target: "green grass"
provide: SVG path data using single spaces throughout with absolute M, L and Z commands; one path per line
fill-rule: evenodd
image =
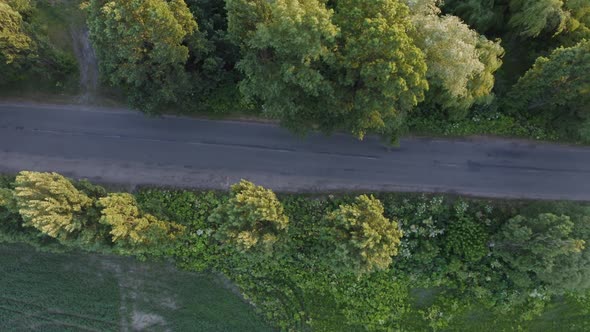
M 2 244 L 0 250 L 0 331 L 105 331 L 132 330 L 143 327 L 151 331 L 270 331 L 250 306 L 222 285 L 220 281 L 212 275 L 181 272 L 164 263 L 141 263 L 131 258 L 79 253 L 57 254 L 38 252 L 28 246 Z
M 548 305 L 539 316 L 527 321 L 522 321 L 517 314 L 491 314 L 488 310 L 482 309 L 474 309 L 458 317 L 453 330 L 460 331 L 501 332 L 502 331 L 560 331 L 579 332 L 590 331 L 590 308 L 585 307 L 581 304 L 569 299 L 557 299 Z

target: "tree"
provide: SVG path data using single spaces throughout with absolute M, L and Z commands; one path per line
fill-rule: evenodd
M 4 0 L 0 0 L 0 22 L 3 22 L 0 26 L 0 61 L 9 64 L 32 52 L 33 43 L 31 39 L 27 34 L 25 30 L 23 19 L 18 9 L 27 10 L 23 4 L 15 8 L 11 7 L 11 2 L 7 2 Z
M 77 190 L 69 180 L 56 173 L 43 173 L 23 171 L 18 174 L 15 183 L 15 196 L 19 212 L 23 219 L 25 226 L 33 226 L 45 234 L 63 241 L 71 234 L 81 230 L 86 221 L 83 215 L 84 209 L 90 206 L 92 202 L 85 194 Z
M 392 262 L 392 256 L 396 256 L 403 235 L 396 222 L 389 220 L 383 216 L 384 208 L 380 201 L 372 196 L 362 195 L 356 198 L 353 204 L 343 205 L 326 216 L 325 220 L 330 230 L 331 245 L 335 248 L 333 255 L 329 255 L 330 263 L 337 269 L 343 268 L 360 273 L 367 273 L 377 270 L 386 270 Z
M 493 74 L 501 65 L 503 50 L 499 43 L 490 41 L 473 31 L 457 17 L 448 15 L 439 16 L 440 12 L 436 0 L 424 0 L 416 2 L 407 1 L 413 14 L 412 21 L 415 27 L 411 34 L 416 44 L 426 56 L 426 62 L 428 67 L 427 76 L 430 87 L 424 107 L 434 107 L 438 106 L 447 111 L 452 118 L 462 118 L 474 103 L 484 104 L 491 101 L 491 92 L 494 85 L 494 78 Z
M 509 5 L 511 16 L 508 23 L 511 28 L 517 31 L 518 34 L 525 37 L 536 37 L 545 32 L 551 32 L 557 34 L 562 32 L 566 29 L 568 20 L 570 13 L 564 9 L 564 0 L 510 0 Z
M 420 50 L 414 46 L 406 31 L 411 28 L 407 6 L 396 1 L 376 0 L 353 1 L 343 0 L 327 2 L 332 8 L 327 8 L 325 1 L 311 0 L 228 0 L 229 33 L 233 40 L 241 46 L 242 57 L 237 66 L 245 76 L 240 85 L 241 90 L 248 99 L 260 101 L 266 113 L 281 120 L 282 124 L 294 131 L 304 133 L 316 128 L 328 133 L 338 130 L 346 130 L 361 139 L 367 132 L 381 133 L 388 138 L 396 139 L 405 114 L 421 101 L 427 85 L 425 78 L 426 66 Z
M 272 191 L 243 180 L 231 187 L 231 198 L 225 203 L 219 206 L 209 217 L 209 221 L 218 226 L 215 237 L 226 245 L 235 246 L 239 251 L 244 252 L 259 248 L 268 253 L 278 240 L 280 235 L 286 231 L 289 221 L 288 217 L 284 213 L 282 205 Z
M 375 132 L 394 142 L 400 134 L 400 129 L 406 114 L 414 108 L 424 97 L 424 92 L 428 87 L 426 79 L 426 64 L 422 52 L 414 44 L 408 33 L 412 28 L 409 11 L 406 5 L 396 1 L 382 0 L 336 0 L 334 21 L 340 29 L 337 39 L 336 60 L 332 66 L 336 74 L 338 104 L 333 117 L 336 123 L 343 123 L 343 127 L 361 139 L 368 132 Z
M 23 76 L 23 72 L 28 62 L 37 56 L 36 45 L 27 32 L 27 27 L 19 10 L 26 11 L 30 9 L 30 5 L 28 2 L 16 3 L 12 1 L 0 0 L 0 39 L 0 78 L 0 85 L 14 81 Z
M 549 286 L 549 291 L 560 293 L 567 291 L 576 291 L 576 289 L 567 289 L 568 283 L 562 282 L 569 277 L 577 278 L 583 265 L 571 265 L 571 257 L 580 256 L 585 246 L 585 241 L 576 237 L 577 235 L 574 229 L 574 224 L 568 216 L 545 213 L 534 217 L 517 216 L 509 220 L 501 229 L 494 239 L 494 253 L 509 267 L 506 271 L 507 277 L 518 287 L 529 289 L 540 287 L 539 283 Z
M 152 215 L 141 212 L 134 197 L 130 194 L 126 193 L 115 193 L 99 199 L 98 204 L 102 209 L 101 223 L 109 226 L 113 243 L 125 247 L 150 246 L 163 245 L 168 241 L 172 241 L 185 230 L 183 226 L 172 222 L 161 221 Z
M 6 188 L 0 188 L 0 207 L 2 207 L 6 209 L 9 213 L 18 213 L 18 209 L 16 201 L 13 190 Z
M 572 47 L 555 49 L 548 57 L 539 57 L 531 69 L 529 69 L 513 88 L 510 97 L 506 101 L 506 107 L 522 114 L 537 115 L 544 119 L 549 125 L 569 137 L 587 142 L 590 142 L 590 83 L 590 40 L 585 40 Z
M 297 132 L 303 133 L 310 130 L 313 125 L 317 125 L 324 129 L 332 128 L 330 112 L 334 108 L 329 106 L 334 101 L 332 84 L 326 76 L 324 69 L 331 53 L 337 29 L 331 20 L 332 14 L 320 0 L 279 0 L 275 1 L 257 0 L 227 0 L 228 32 L 233 41 L 241 47 L 242 58 L 236 66 L 244 75 L 239 88 L 247 99 L 261 102 L 264 111 L 271 116 L 280 119 L 283 125 Z
M 109 83 L 126 89 L 132 104 L 148 112 L 155 112 L 159 106 L 178 101 L 188 82 L 184 67 L 189 55 L 189 49 L 182 43 L 197 30 L 197 23 L 183 0 L 130 0 L 90 0 L 88 7 L 88 22 L 91 38 L 94 44 L 100 63 L 101 71 Z

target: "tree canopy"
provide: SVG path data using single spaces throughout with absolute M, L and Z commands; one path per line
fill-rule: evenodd
M 395 221 L 391 221 L 383 216 L 384 210 L 382 203 L 372 196 L 362 195 L 357 197 L 352 204 L 341 205 L 338 209 L 328 214 L 326 220 L 335 250 L 333 257 L 330 257 L 330 261 L 338 271 L 343 268 L 358 273 L 365 273 L 387 269 L 392 262 L 392 257 L 397 255 L 399 247 L 403 234 Z
M 63 240 L 70 234 L 81 229 L 85 222 L 83 215 L 83 210 L 92 204 L 91 199 L 83 193 L 77 190 L 69 180 L 56 173 L 42 173 L 23 171 L 16 177 L 15 186 L 15 196 L 19 212 L 24 221 L 24 225 L 34 227 L 49 236 Z
M 534 64 L 518 82 L 514 87 L 511 94 L 511 98 L 507 99 L 506 107 L 523 114 L 534 115 L 540 115 L 551 126 L 575 139 L 590 142 L 590 90 L 590 40 L 585 40 L 572 47 L 555 49 L 548 57 L 539 57 Z
M 534 217 L 517 216 L 509 220 L 502 228 L 496 237 L 494 242 L 495 254 L 510 267 L 506 270 L 507 277 L 519 287 L 526 289 L 532 289 L 540 286 L 539 282 L 550 286 L 551 290 L 556 292 L 577 291 L 577 289 L 567 289 L 568 283 L 563 282 L 565 275 L 576 279 L 582 267 L 588 269 L 588 263 L 576 265 L 570 264 L 570 256 L 580 256 L 585 248 L 586 242 L 580 239 L 574 229 L 575 225 L 568 216 L 560 216 L 548 213 L 544 213 Z
M 169 240 L 174 240 L 178 235 L 184 231 L 184 227 L 176 223 L 163 221 L 158 219 L 152 215 L 141 212 L 134 197 L 130 194 L 124 193 L 111 194 L 98 200 L 98 205 L 102 207 L 100 223 L 104 224 L 109 226 L 113 243 L 124 246 L 148 246 L 161 245 Z
M 166 104 L 177 101 L 187 83 L 187 78 L 184 68 L 189 56 L 189 49 L 183 42 L 197 30 L 197 23 L 183 0 L 148 0 L 142 1 L 112 0 L 90 0 L 88 8 L 88 25 L 100 62 L 101 71 L 109 83 L 127 89 L 132 104 L 146 111 L 154 111 Z
M 3 22 L 0 26 L 0 61 L 10 64 L 19 58 L 25 56 L 27 54 L 32 52 L 33 42 L 25 30 L 23 19 L 18 9 L 22 10 L 27 9 L 22 6 L 14 8 L 11 6 L 11 2 L 7 2 L 4 0 L 0 0 L 0 22 Z
M 243 180 L 231 187 L 231 198 L 225 203 L 219 206 L 209 217 L 209 221 L 218 226 L 216 238 L 226 245 L 230 245 L 242 252 L 246 252 L 252 249 L 259 249 L 264 252 L 270 253 L 273 246 L 279 239 L 280 235 L 286 231 L 289 221 L 288 217 L 284 213 L 282 205 L 272 191 Z
M 434 107 L 439 106 L 453 117 L 462 117 L 474 103 L 485 103 L 490 101 L 490 96 L 494 83 L 494 73 L 501 65 L 503 50 L 499 43 L 488 40 L 470 28 L 457 17 L 448 15 L 440 16 L 440 9 L 438 9 L 436 0 L 424 0 L 420 1 L 408 1 L 412 14 L 412 21 L 415 27 L 411 35 L 417 45 L 426 56 L 427 69 L 427 76 L 430 87 L 424 107 Z
M 404 115 L 423 99 L 423 94 L 427 86 L 425 78 L 426 65 L 422 54 L 406 33 L 411 27 L 408 8 L 403 4 L 392 1 L 356 1 L 340 0 L 332 2 L 328 8 L 325 2 L 316 0 L 285 0 L 269 1 L 229 0 L 228 6 L 229 33 L 241 47 L 243 57 L 238 66 L 245 76 L 240 88 L 246 97 L 260 101 L 266 113 L 281 120 L 284 125 L 298 132 L 306 132 L 315 127 L 325 132 L 345 130 L 361 138 L 368 132 L 377 132 L 389 137 L 396 137 Z
M 284 126 L 298 132 L 307 132 L 314 123 L 329 127 L 330 109 L 329 104 L 333 102 L 333 88 L 323 69 L 328 58 L 332 57 L 331 50 L 338 28 L 331 21 L 332 11 L 328 10 L 322 2 L 317 0 L 281 0 L 269 2 L 262 0 L 229 0 L 227 4 L 229 25 L 228 30 L 231 37 L 241 48 L 242 56 L 236 67 L 245 75 L 239 87 L 247 99 L 260 101 L 264 111 L 271 116 L 280 119 Z

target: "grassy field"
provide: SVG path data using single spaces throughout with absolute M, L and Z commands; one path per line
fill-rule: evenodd
M 1 244 L 0 252 L 0 331 L 126 331 L 130 330 L 155 331 L 270 331 L 250 306 L 222 285 L 221 281 L 212 276 L 179 271 L 166 264 L 141 263 L 131 258 L 83 254 L 54 254 L 38 252 L 28 246 Z

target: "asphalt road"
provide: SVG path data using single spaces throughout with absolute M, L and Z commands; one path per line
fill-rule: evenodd
M 485 138 L 453 140 L 414 138 L 402 140 L 401 147 L 387 150 L 374 138 L 358 141 L 346 135 L 312 135 L 304 139 L 292 136 L 285 130 L 270 124 L 204 120 L 175 117 L 149 118 L 135 112 L 75 106 L 53 106 L 0 104 L 0 172 L 15 172 L 20 170 L 55 171 L 77 178 L 84 178 L 105 183 L 124 183 L 132 185 L 159 185 L 224 189 L 242 177 L 279 191 L 316 191 L 323 190 L 448 192 L 491 197 L 590 200 L 590 148 L 577 147 Z

